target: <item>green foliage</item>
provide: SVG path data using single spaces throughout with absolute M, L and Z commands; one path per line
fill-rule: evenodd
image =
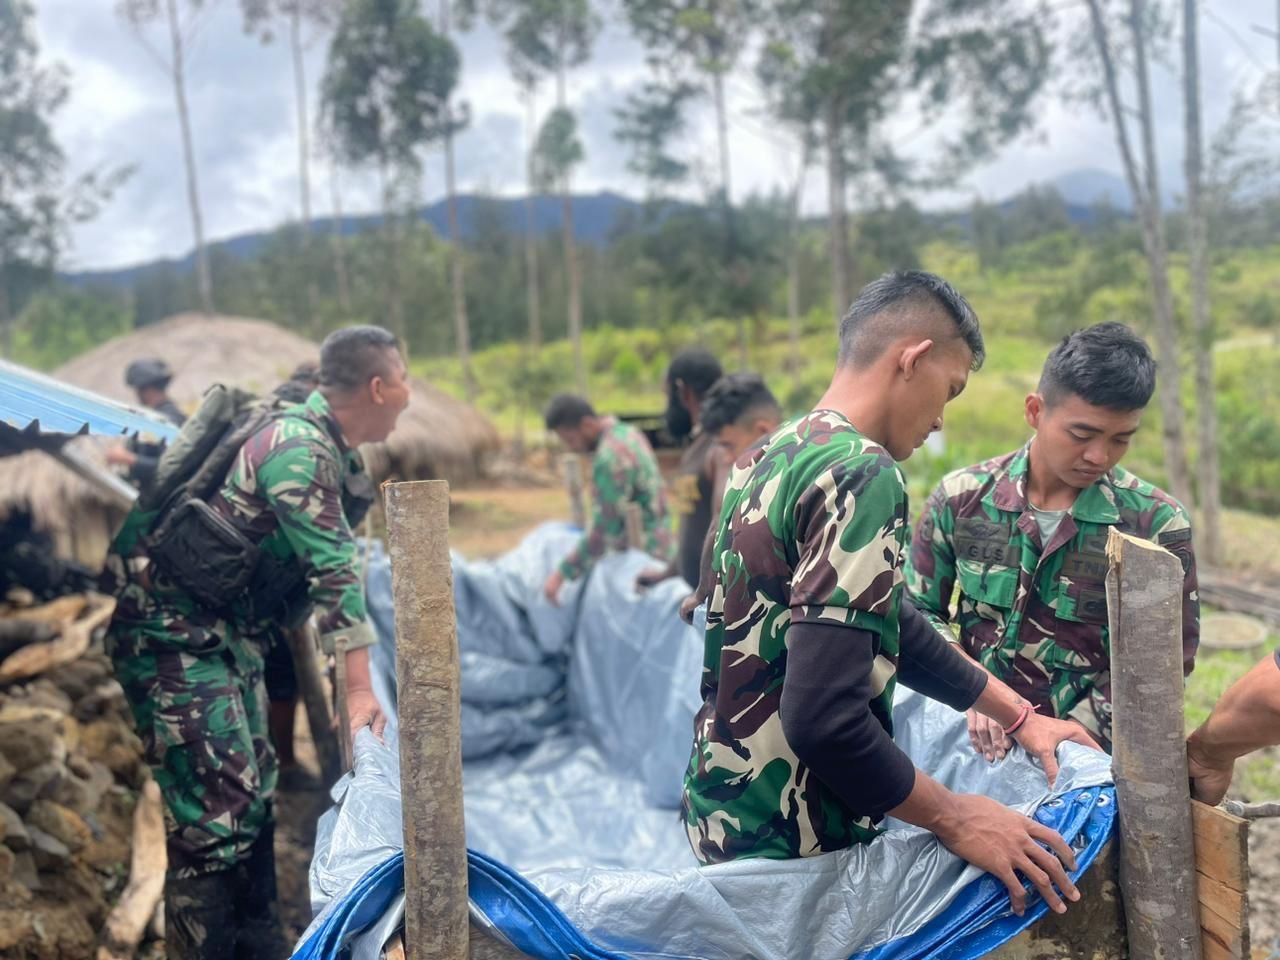
M 124 304 L 114 299 L 92 295 L 66 288 L 52 288 L 36 294 L 27 304 L 16 320 L 13 338 L 13 356 L 18 362 L 42 370 L 53 369 L 104 341 L 128 332 L 132 327 L 131 316 Z
M 417 169 L 419 149 L 442 138 L 455 124 L 447 103 L 458 81 L 460 60 L 457 49 L 449 39 L 438 34 L 418 10 L 417 0 L 352 0 L 345 8 L 331 43 L 322 86 L 322 122 L 331 139 L 331 148 L 342 162 L 352 165 L 375 163 L 385 168 Z
M 578 135 L 576 119 L 572 111 L 564 107 L 557 107 L 548 114 L 538 134 L 534 149 L 535 181 L 539 188 L 545 190 L 562 187 L 571 175 L 574 168 L 582 162 L 585 156 L 585 150 Z

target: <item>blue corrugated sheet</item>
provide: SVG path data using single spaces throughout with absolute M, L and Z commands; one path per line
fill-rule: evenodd
M 0 421 L 29 436 L 66 436 L 86 434 L 117 437 L 137 434 L 171 441 L 177 434 L 177 428 L 167 420 L 151 412 L 116 402 L 89 391 L 77 388 L 23 367 L 0 360 Z

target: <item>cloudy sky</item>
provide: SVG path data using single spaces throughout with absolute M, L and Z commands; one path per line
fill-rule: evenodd
M 172 86 L 147 49 L 114 15 L 115 0 L 36 0 L 38 32 L 45 60 L 58 59 L 71 70 L 73 93 L 55 124 L 74 171 L 119 163 L 136 163 L 138 171 L 100 218 L 77 229 L 69 265 L 78 269 L 112 267 L 186 253 L 192 241 Z M 278 225 L 299 213 L 293 84 L 287 46 L 264 46 L 241 33 L 237 0 L 206 0 L 191 49 L 188 84 L 206 234 L 211 240 Z M 464 64 L 461 95 L 472 107 L 472 126 L 457 139 L 460 189 L 510 194 L 521 190 L 524 108 L 507 74 L 501 44 L 490 32 L 483 30 L 459 38 Z M 976 195 L 998 200 L 1022 187 L 1081 167 L 1120 171 L 1109 126 L 1083 107 L 1046 99 L 1038 130 L 946 193 L 919 198 L 930 207 L 965 202 Z M 641 52 L 612 14 L 590 63 L 572 74 L 570 94 L 583 126 L 587 162 L 575 184 L 580 191 L 610 189 L 640 197 L 643 186 L 626 169 L 626 153 L 613 141 L 614 109 L 647 74 Z M 1275 27 L 1275 0 L 1203 0 L 1202 52 L 1207 129 L 1224 116 L 1234 89 L 1255 82 L 1276 62 L 1276 45 L 1253 26 Z M 731 141 L 735 196 L 792 182 L 799 154 L 762 116 L 759 93 L 748 70 L 730 81 Z M 1182 149 L 1177 76 L 1159 67 L 1154 79 L 1161 164 L 1167 183 L 1179 181 Z M 695 114 L 679 151 L 710 179 L 715 157 L 714 123 L 706 110 Z M 341 180 L 344 212 L 374 209 L 375 187 L 369 178 L 346 172 Z M 927 154 L 931 132 L 906 115 L 895 123 L 907 151 Z M 310 37 L 307 67 L 313 108 L 328 37 Z M 318 161 L 312 165 L 313 206 L 318 214 L 329 213 L 328 167 Z M 807 211 L 820 214 L 825 206 L 825 179 L 816 167 L 808 175 L 805 203 Z M 435 157 L 427 165 L 422 194 L 429 201 L 441 193 L 441 162 Z M 157 30 L 147 36 L 153 49 L 164 49 L 164 34 Z M 690 197 L 702 190 L 694 178 Z

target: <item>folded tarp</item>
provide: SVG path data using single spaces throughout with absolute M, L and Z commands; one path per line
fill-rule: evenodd
M 897 822 L 872 845 L 794 861 L 751 860 L 700 868 L 690 852 L 677 804 L 690 749 L 702 654 L 701 633 L 679 622 L 675 609 L 688 587 L 676 580 L 637 592 L 634 576 L 653 562 L 637 553 L 605 557 L 580 591 L 557 610 L 541 599 L 541 584 L 555 560 L 573 542 L 573 532 L 557 524 L 538 530 L 516 551 L 495 563 L 454 562 L 464 680 L 464 786 L 473 919 L 531 956 L 799 960 L 981 957 L 1042 915 L 1047 908 L 1037 896 L 1023 919 L 1012 915 L 1003 885 L 952 856 L 928 833 Z M 355 770 L 334 788 L 335 807 L 322 817 L 311 875 L 313 903 L 319 914 L 294 956 L 311 960 L 375 960 L 403 913 L 398 745 L 393 723 L 384 745 L 365 731 L 357 737 Z M 954 790 L 988 794 L 1061 830 L 1076 851 L 1082 873 L 1113 831 L 1115 807 L 1108 757 L 1069 743 L 1060 749 L 1061 774 L 1052 792 L 1041 769 L 1019 750 L 992 766 L 969 747 L 963 715 L 906 691 L 896 706 L 897 740 L 919 766 Z M 563 717 L 548 724 L 509 722 L 500 736 L 475 720 L 541 701 L 563 703 Z M 374 555 L 369 592 L 383 645 L 393 644 L 386 558 Z M 514 682 L 506 669 L 488 671 L 498 689 L 465 672 L 494 661 L 562 671 L 563 684 Z M 395 687 L 385 674 L 379 688 Z M 388 659 L 386 645 L 374 668 Z

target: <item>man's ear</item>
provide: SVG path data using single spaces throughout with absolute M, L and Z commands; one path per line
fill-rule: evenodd
M 934 346 L 934 341 L 929 338 L 904 348 L 899 355 L 898 362 L 899 368 L 905 379 L 910 379 L 915 373 L 921 360 L 925 357 Z
M 1047 408 L 1041 395 L 1033 392 L 1027 395 L 1024 402 L 1024 417 L 1027 424 L 1034 430 L 1038 430 L 1041 418 Z
M 370 379 L 368 387 L 370 397 L 373 402 L 380 405 L 385 402 L 385 382 L 382 377 L 376 375 Z

